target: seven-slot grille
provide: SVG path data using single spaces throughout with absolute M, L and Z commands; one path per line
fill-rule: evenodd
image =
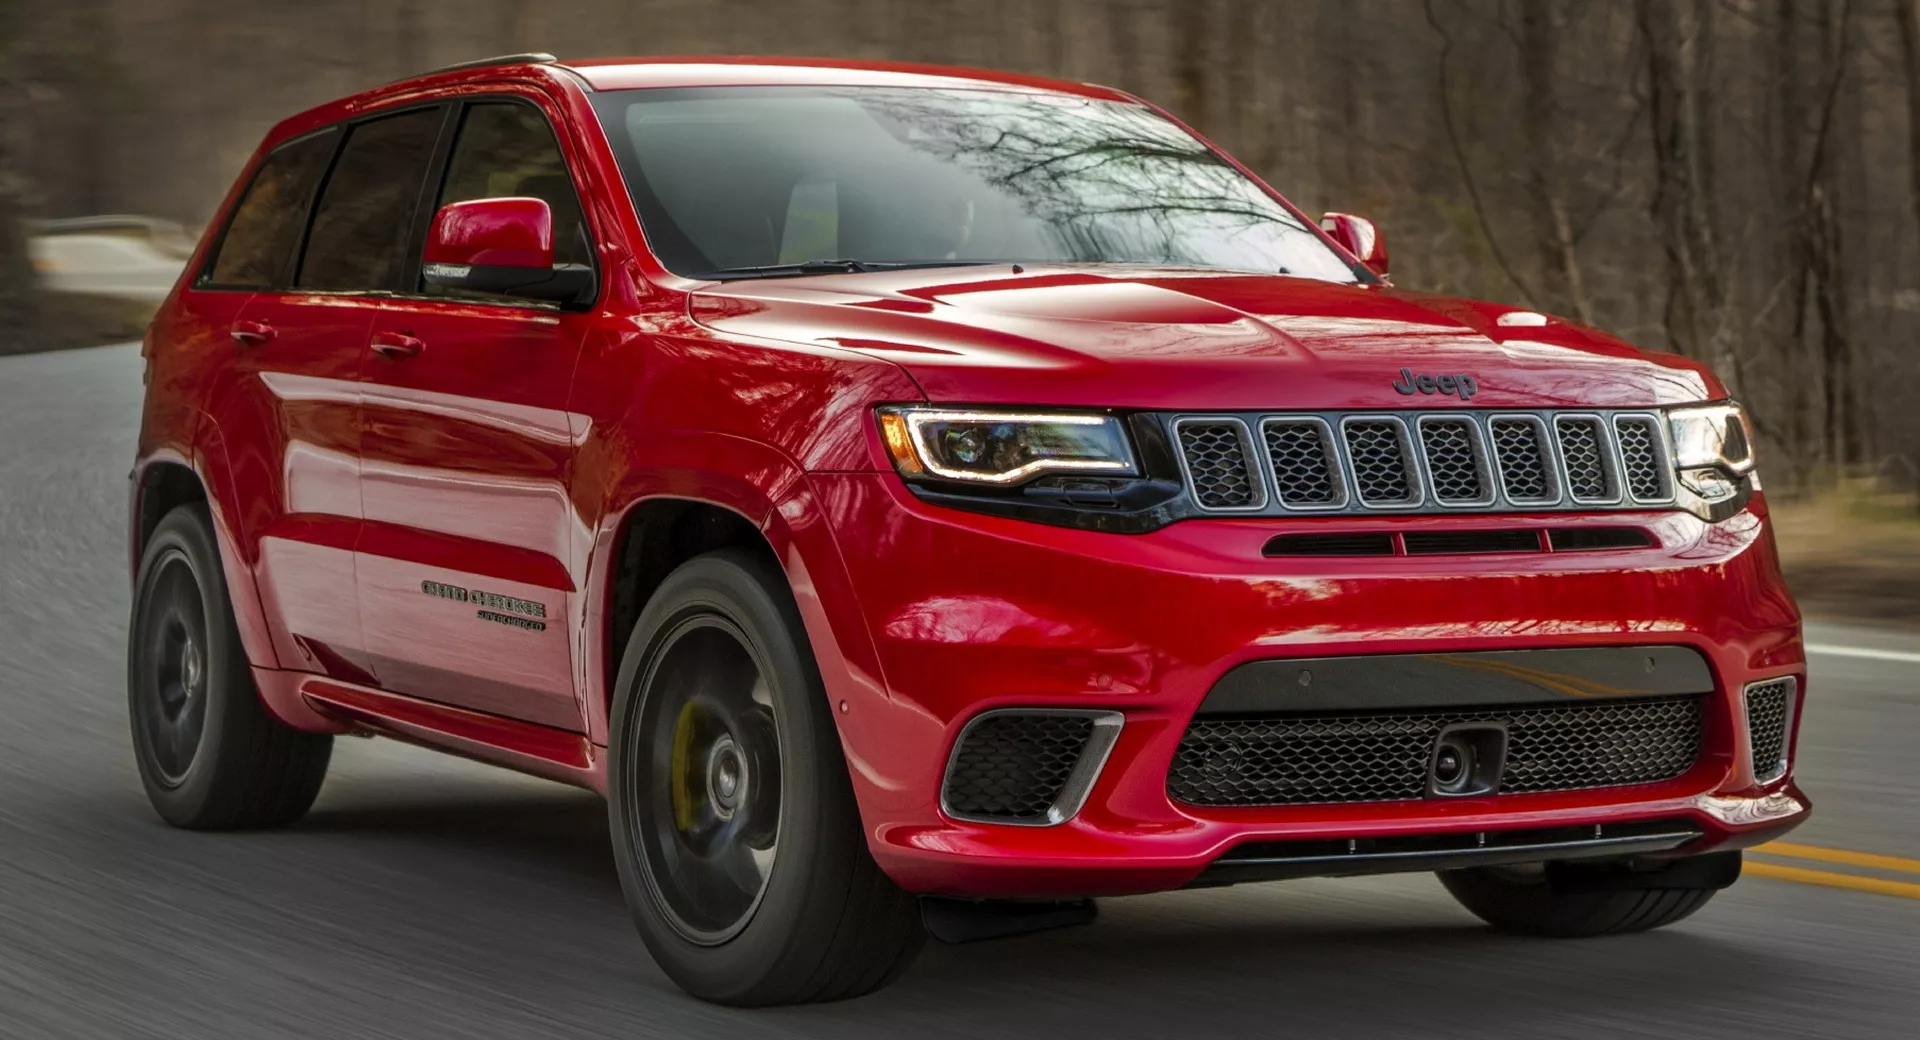
M 1702 745 L 1702 698 L 1698 695 L 1634 697 L 1558 704 L 1196 718 L 1183 736 L 1167 779 L 1168 794 L 1180 802 L 1201 806 L 1297 805 L 1420 799 L 1426 792 L 1434 743 L 1444 727 L 1461 723 L 1495 723 L 1508 727 L 1508 749 L 1499 794 L 1536 793 L 1655 783 L 1680 776 L 1694 765 Z
M 1670 504 L 1673 500 L 1670 453 L 1660 416 L 1650 412 L 1487 412 L 1460 410 L 1422 413 L 1180 416 L 1172 424 L 1188 484 L 1203 511 L 1280 514 L 1311 512 L 1367 513 L 1632 508 Z
M 1746 715 L 1752 765 L 1757 782 L 1767 782 L 1783 776 L 1788 767 L 1788 746 L 1792 707 L 1797 684 L 1795 679 L 1788 677 L 1751 684 L 1745 689 Z

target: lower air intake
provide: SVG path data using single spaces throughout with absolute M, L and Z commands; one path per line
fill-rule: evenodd
M 1179 802 L 1200 806 L 1294 805 L 1409 800 L 1425 797 L 1434 743 L 1443 728 L 1463 723 L 1503 724 L 1509 734 L 1505 769 L 1497 790 L 1501 794 L 1559 791 L 1655 783 L 1680 776 L 1695 764 L 1702 744 L 1701 698 L 1696 695 L 1631 697 L 1581 703 L 1461 709 L 1367 711 L 1196 718 L 1183 737 L 1168 777 L 1168 793 Z
M 1746 716 L 1753 769 L 1758 782 L 1768 782 L 1784 775 L 1788 767 L 1788 749 L 1792 708 L 1797 684 L 1795 679 L 1788 677 L 1748 685 L 1745 690 Z
M 1079 811 L 1120 728 L 1121 715 L 1111 712 L 1013 709 L 988 712 L 976 717 L 963 731 L 950 758 L 942 789 L 942 805 L 948 816 L 967 821 L 1042 826 L 1063 822 Z

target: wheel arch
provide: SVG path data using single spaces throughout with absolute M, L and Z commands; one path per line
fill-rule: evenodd
M 179 507 L 197 502 L 209 502 L 206 482 L 200 478 L 200 471 L 184 458 L 168 454 L 149 459 L 134 470 L 132 513 L 128 542 L 130 574 L 137 578 L 140 570 L 140 558 L 147 552 L 147 542 L 162 519 Z
M 139 564 L 153 531 L 167 514 L 183 505 L 202 503 L 209 513 L 235 623 L 248 660 L 254 667 L 271 669 L 279 666 L 254 580 L 254 573 L 234 518 L 230 485 L 225 472 L 226 453 L 217 428 L 203 415 L 198 446 L 191 458 L 169 450 L 157 451 L 136 463 L 132 476 L 129 527 L 130 580 L 137 580 Z
M 602 513 L 586 612 L 582 675 L 589 735 L 604 746 L 621 658 L 634 623 L 654 590 L 675 566 L 704 552 L 744 546 L 780 569 L 793 595 L 826 690 L 860 801 L 866 802 L 859 749 L 867 720 L 877 721 L 889 707 L 876 649 L 853 595 L 849 574 L 804 470 L 774 447 L 724 435 L 705 442 L 701 455 L 730 463 L 722 470 L 704 466 L 635 468 L 636 488 Z

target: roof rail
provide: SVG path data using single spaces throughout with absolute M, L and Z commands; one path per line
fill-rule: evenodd
M 559 59 L 554 54 L 542 52 L 529 52 L 482 58 L 448 65 L 433 69 L 421 75 L 427 75 L 467 69 L 503 65 L 556 63 Z

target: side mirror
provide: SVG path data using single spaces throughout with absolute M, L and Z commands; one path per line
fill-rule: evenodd
M 1374 223 L 1364 218 L 1344 213 L 1328 212 L 1322 218 L 1322 229 L 1371 271 L 1384 279 L 1389 275 L 1389 254 L 1383 237 Z
M 550 206 L 539 198 L 505 197 L 454 203 L 441 208 L 434 217 L 424 251 L 422 273 L 428 285 L 566 303 L 579 303 L 591 298 L 594 280 L 592 269 L 581 264 L 553 264 L 553 224 Z

